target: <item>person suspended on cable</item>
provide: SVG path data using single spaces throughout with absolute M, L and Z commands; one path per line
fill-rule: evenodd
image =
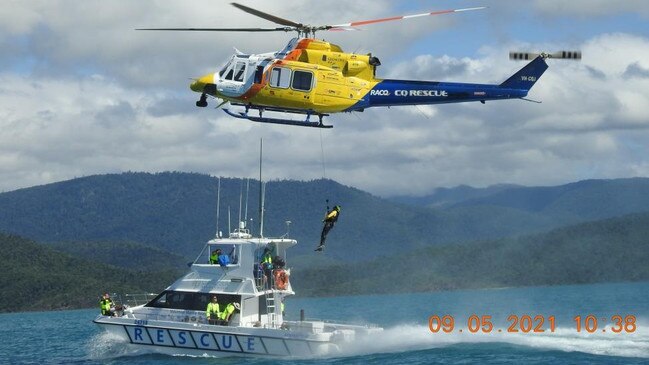
M 321 251 L 324 249 L 327 233 L 333 228 L 339 217 L 341 208 L 338 204 L 332 210 L 328 211 L 326 215 L 324 221 L 323 219 L 324 225 L 321 234 L 320 244 L 318 246 L 314 251 Z

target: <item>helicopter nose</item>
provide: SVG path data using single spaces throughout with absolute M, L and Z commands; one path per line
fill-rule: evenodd
M 199 78 L 194 80 L 190 85 L 190 89 L 195 92 L 202 93 L 206 92 L 206 86 L 212 86 L 207 88 L 210 89 L 214 88 L 214 76 L 213 74 L 209 74 L 207 75 L 202 76 Z

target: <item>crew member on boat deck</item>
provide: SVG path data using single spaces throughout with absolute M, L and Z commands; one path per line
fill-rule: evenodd
M 339 217 L 341 206 L 337 205 L 330 211 L 328 211 L 323 221 L 324 223 L 323 229 L 322 229 L 320 242 L 318 246 L 314 251 L 323 251 L 325 244 L 326 237 L 329 231 L 333 228 Z
M 218 302 L 217 297 L 215 294 L 213 297 L 212 295 L 212 301 L 207 305 L 206 312 L 206 316 L 209 324 L 213 324 L 214 325 L 219 324 L 221 314 Z
M 105 293 L 99 303 L 100 304 L 101 314 L 105 316 L 113 316 L 114 314 L 114 303 L 110 297 L 109 293 Z
M 270 282 L 272 275 L 272 271 L 273 267 L 271 250 L 269 247 L 265 247 L 261 262 L 264 272 L 264 287 L 270 287 Z
M 218 264 L 218 258 L 220 254 L 221 256 L 221 250 L 219 249 L 215 249 L 217 250 L 212 251 L 211 255 L 209 259 L 210 263 L 211 264 L 213 265 Z
M 240 305 L 237 301 L 233 303 L 229 303 L 221 314 L 221 324 L 224 325 L 228 325 L 232 315 L 235 311 L 236 310 L 240 311 Z

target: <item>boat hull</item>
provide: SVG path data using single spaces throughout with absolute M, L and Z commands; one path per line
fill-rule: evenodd
M 278 329 L 233 327 L 210 325 L 199 323 L 182 323 L 162 321 L 141 320 L 124 318 L 99 316 L 93 321 L 113 336 L 133 345 L 160 353 L 174 355 L 212 356 L 216 357 L 231 356 L 265 356 L 288 357 L 309 357 L 338 353 L 338 346 L 330 341 L 331 337 L 326 334 L 310 334 Z

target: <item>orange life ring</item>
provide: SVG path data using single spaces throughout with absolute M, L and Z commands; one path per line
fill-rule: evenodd
M 280 290 L 286 290 L 288 285 L 288 275 L 284 269 L 278 269 L 274 271 L 274 276 L 275 284 L 276 288 Z

